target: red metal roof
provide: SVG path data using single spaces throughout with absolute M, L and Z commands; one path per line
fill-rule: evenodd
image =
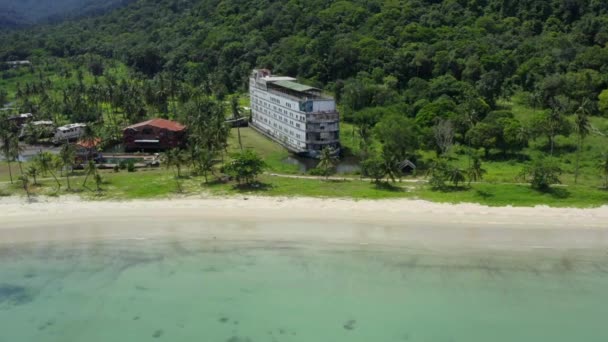
M 89 149 L 92 148 L 96 147 L 101 143 L 101 139 L 99 138 L 96 138 L 92 139 L 80 140 L 75 144 L 83 148 Z
M 185 129 L 185 126 L 177 122 L 159 118 L 149 120 L 129 126 L 124 129 L 135 129 L 141 127 L 147 126 L 151 126 L 163 129 L 167 129 L 173 131 L 181 131 Z

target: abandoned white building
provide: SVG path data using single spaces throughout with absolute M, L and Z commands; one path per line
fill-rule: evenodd
M 321 90 L 313 87 L 297 83 L 295 78 L 271 75 L 270 71 L 262 69 L 252 71 L 249 84 L 251 101 L 252 127 L 281 144 L 291 152 L 317 158 L 324 148 L 330 148 L 335 153 L 339 153 L 340 149 L 339 134 L 339 115 L 334 98 L 322 95 Z

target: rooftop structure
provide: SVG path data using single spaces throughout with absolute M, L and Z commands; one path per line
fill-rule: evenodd
M 75 124 L 70 124 L 63 126 L 57 128 L 58 131 L 65 132 L 71 131 L 76 129 L 85 128 L 87 125 L 83 123 L 73 123 Z
M 321 89 L 298 83 L 295 78 L 283 76 L 273 76 L 269 70 L 262 69 L 253 71 L 250 80 L 250 87 L 252 122 L 252 127 L 281 144 L 292 152 L 317 158 L 324 148 L 330 148 L 337 154 L 340 148 L 339 137 L 339 116 L 334 99 L 323 95 Z
M 183 131 L 187 127 L 177 122 L 159 118 L 149 120 L 126 127 L 125 130 L 130 129 L 136 129 L 141 127 L 148 126 L 155 127 L 161 129 L 165 129 L 173 131 Z

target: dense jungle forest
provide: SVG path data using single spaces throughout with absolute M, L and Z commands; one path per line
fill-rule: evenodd
M 20 29 L 4 29 L 0 34 L 0 61 L 31 60 L 33 66 L 17 69 L 4 65 L 0 81 L 0 100 L 13 103 L 22 112 L 31 112 L 62 122 L 101 122 L 117 131 L 125 124 L 154 116 L 182 119 L 203 101 L 225 101 L 234 94 L 246 94 L 250 70 L 259 67 L 271 69 L 274 73 L 297 77 L 301 82 L 322 88 L 337 99 L 343 120 L 342 139 L 346 152 L 361 158 L 363 169 L 384 177 L 398 161 L 408 158 L 444 181 L 487 176 L 496 181 L 513 181 L 541 171 L 553 182 L 585 182 L 596 187 L 603 183 L 602 172 L 608 172 L 606 141 L 608 105 L 608 2 L 597 0 L 362 0 L 352 1 L 288 0 L 279 1 L 257 0 L 138 0 L 106 13 Z

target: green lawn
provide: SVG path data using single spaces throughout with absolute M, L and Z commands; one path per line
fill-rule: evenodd
M 248 128 L 240 128 L 241 138 L 242 144 L 244 149 L 254 149 L 266 162 L 270 171 L 280 173 L 294 174 L 299 172 L 298 166 L 286 163 L 283 161 L 291 155 L 285 148 L 262 135 L 251 128 L 247 127 Z M 233 128 L 228 141 L 229 145 L 229 153 L 235 153 L 239 151 L 238 134 L 237 128 Z
M 215 195 L 219 196 L 244 195 L 277 196 L 291 197 L 300 196 L 328 198 L 375 199 L 406 198 L 427 200 L 446 203 L 477 203 L 493 206 L 524 206 L 547 205 L 557 207 L 596 207 L 608 203 L 608 191 L 584 186 L 555 187 L 548 193 L 543 193 L 533 190 L 527 185 L 505 184 L 474 184 L 469 188 L 441 192 L 431 191 L 425 183 L 398 182 L 390 185 L 376 185 L 369 182 L 356 179 L 337 181 L 327 181 L 316 179 L 297 179 L 266 175 L 259 176 L 260 185 L 258 187 L 242 189 L 232 182 L 222 183 L 216 181 L 212 178 L 209 184 L 205 184 L 203 178 L 190 176 L 187 170 L 180 181 L 183 192 L 179 193 L 173 170 L 159 169 L 143 169 L 130 173 L 123 170 L 118 173 L 107 170 L 101 172 L 104 179 L 103 194 L 98 195 L 93 191 L 94 185 L 92 181 L 88 182 L 89 190 L 81 186 L 84 180 L 81 170 L 71 177 L 73 192 L 68 192 L 65 177 L 61 178 L 61 191 L 57 192 L 57 186 L 54 180 L 46 178 L 40 181 L 41 185 L 32 187 L 32 192 L 42 195 L 62 195 L 75 193 L 92 200 L 108 200 L 166 198 L 177 195 L 193 196 L 200 195 Z M 0 195 L 25 195 L 18 182 L 12 185 L 3 182 L 0 186 Z

